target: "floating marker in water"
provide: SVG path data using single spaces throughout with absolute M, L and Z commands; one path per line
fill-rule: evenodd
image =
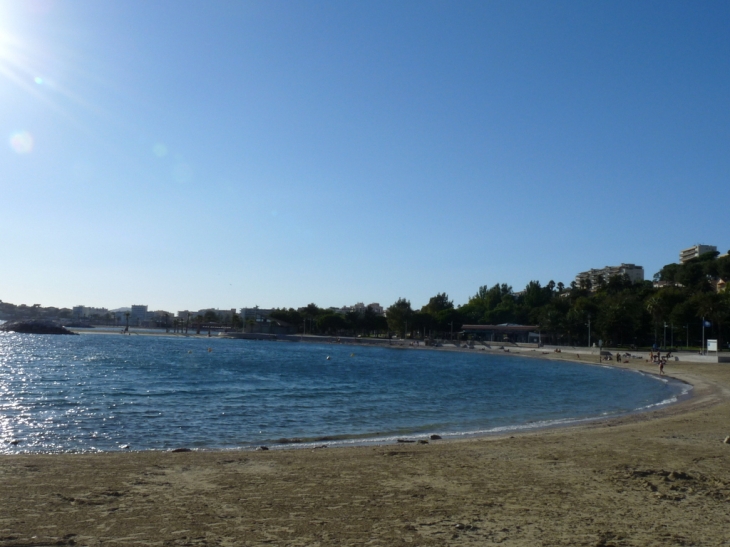
M 330 360 L 330 356 L 328 356 L 327 355 L 326 360 Z
M 351 352 L 350 357 L 354 357 L 355 355 L 356 354 L 352 353 Z

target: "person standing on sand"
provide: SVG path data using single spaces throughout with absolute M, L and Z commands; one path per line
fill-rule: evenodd
M 660 375 L 663 375 L 664 373 L 664 368 L 665 362 L 664 360 L 660 360 L 659 365 L 659 369 Z

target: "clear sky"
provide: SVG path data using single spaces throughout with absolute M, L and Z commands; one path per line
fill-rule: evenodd
M 375 301 L 387 307 L 402 295 L 419 307 L 440 291 L 461 305 L 482 285 L 506 282 L 519 291 L 531 279 L 569 283 L 579 271 L 627 262 L 644 265 L 648 279 L 687 246 L 702 242 L 730 249 L 730 2 L 653 1 L 356 1 L 0 0 L 0 300 L 13 303 L 117 307 L 143 303 L 157 309 L 305 306 L 312 301 L 323 307 Z

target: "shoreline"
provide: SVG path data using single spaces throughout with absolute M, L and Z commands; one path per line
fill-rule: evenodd
M 219 340 L 239 340 L 271 342 L 310 343 L 325 345 L 345 345 L 355 347 L 380 347 L 403 350 L 436 351 L 495 354 L 520 355 L 527 357 L 581 362 L 611 365 L 606 361 L 598 361 L 598 347 L 562 346 L 548 345 L 541 347 L 529 345 L 516 346 L 506 345 L 506 350 L 481 346 L 469 347 L 453 345 L 453 342 L 445 342 L 439 346 L 428 346 L 424 345 L 410 346 L 405 339 L 393 339 L 389 342 L 387 338 L 364 338 L 310 335 L 281 335 L 283 338 L 240 338 L 223 333 L 210 335 L 191 333 L 185 334 L 149 330 L 141 332 L 132 331 L 128 336 L 156 336 L 180 338 Z M 717 363 L 718 355 L 725 355 L 721 352 L 716 355 L 700 355 L 692 351 L 679 350 L 676 352 L 672 351 L 672 358 L 678 358 L 680 363 Z M 120 335 L 120 332 L 103 327 L 89 329 L 69 328 L 75 334 L 108 335 Z M 644 360 L 648 358 L 649 352 L 644 350 L 631 350 L 630 353 Z M 605 347 L 600 351 L 609 352 L 628 352 L 624 349 Z M 493 346 L 498 346 L 500 342 L 493 342 Z M 570 354 L 577 354 L 577 358 L 571 357 Z M 560 353 L 555 353 L 554 349 L 559 349 Z
M 679 404 L 693 395 L 693 384 L 667 374 L 666 381 L 687 384 L 688 388 L 668 399 L 608 416 L 602 415 L 584 417 L 572 416 L 547 420 L 536 420 L 523 423 L 497 426 L 484 430 L 405 432 L 399 435 L 372 436 L 368 434 L 331 436 L 325 435 L 309 438 L 297 437 L 278 439 L 269 439 L 239 446 L 217 447 L 189 447 L 183 444 L 173 448 L 150 448 L 91 451 L 21 452 L 15 454 L 22 455 L 44 454 L 51 455 L 111 454 L 122 453 L 171 452 L 175 449 L 203 453 L 227 452 L 231 453 L 256 451 L 262 445 L 267 450 L 307 450 L 315 448 L 346 448 L 387 446 L 428 442 L 432 434 L 438 435 L 440 443 L 492 437 L 521 435 L 543 430 L 576 427 L 598 421 L 616 420 L 629 416 L 649 413 Z M 588 348 L 580 349 L 587 358 L 577 359 L 571 352 L 557 353 L 542 349 L 515 347 L 509 352 L 483 348 L 477 350 L 464 347 L 436 347 L 387 344 L 358 343 L 358 339 L 326 340 L 314 336 L 306 339 L 306 343 L 317 344 L 323 347 L 338 345 L 366 347 L 379 347 L 395 350 L 435 351 L 485 355 L 505 355 L 619 369 L 647 375 L 659 380 L 664 378 L 652 370 L 646 370 L 645 363 L 650 369 L 655 366 L 636 358 L 633 363 L 606 361 L 597 362 L 597 353 L 589 357 Z M 133 333 L 148 336 L 213 339 L 224 340 L 224 337 L 201 335 L 188 335 L 149 332 Z M 80 334 L 115 335 L 120 333 L 107 330 L 81 330 Z
M 0 457 L 4 495 L 0 500 L 0 546 L 41 545 L 126 545 L 131 543 L 182 545 L 383 545 L 565 545 L 724 545 L 728 526 L 727 504 L 730 499 L 730 446 L 722 442 L 730 433 L 730 366 L 698 364 L 669 365 L 669 375 L 694 385 L 691 398 L 660 409 L 577 425 L 506 435 L 432 442 L 428 445 L 406 444 L 304 450 L 104 453 L 100 454 L 8 455 Z M 632 369 L 648 368 L 638 362 Z

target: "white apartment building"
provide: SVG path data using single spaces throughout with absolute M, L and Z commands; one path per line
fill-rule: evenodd
M 581 282 L 589 281 L 594 289 L 598 284 L 600 277 L 604 282 L 608 282 L 611 277 L 627 275 L 632 283 L 643 282 L 644 278 L 644 271 L 643 267 L 632 264 L 627 264 L 623 263 L 618 266 L 607 266 L 601 269 L 592 269 L 588 271 L 579 273 L 575 279 L 576 284 L 581 285 Z
M 717 248 L 716 246 L 700 244 L 697 244 L 689 248 L 681 250 L 679 254 L 680 263 L 684 263 L 705 253 L 710 252 L 716 252 Z

